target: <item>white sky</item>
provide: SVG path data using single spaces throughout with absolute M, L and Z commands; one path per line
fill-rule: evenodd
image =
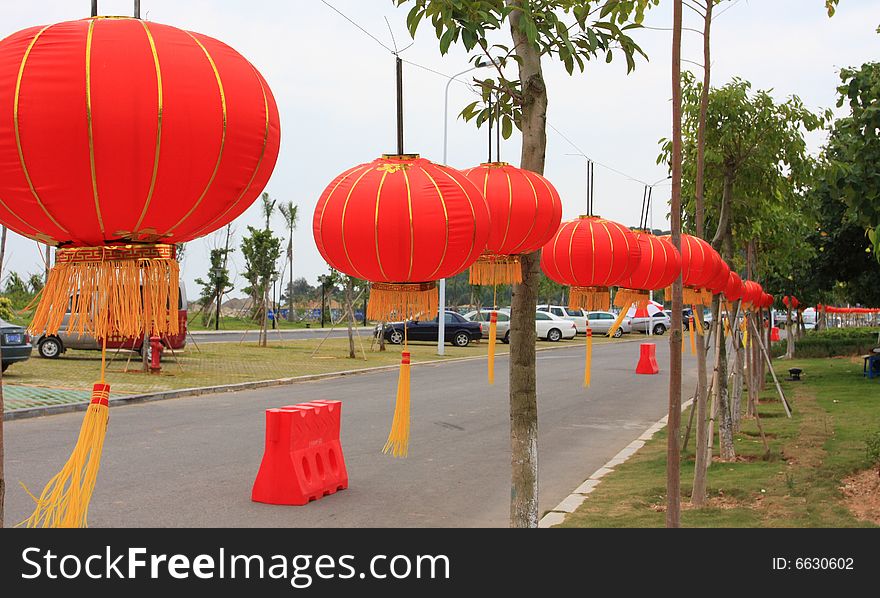
M 312 240 L 311 221 L 315 203 L 326 185 L 342 170 L 396 150 L 393 56 L 319 0 L 142 0 L 142 17 L 213 36 L 233 46 L 261 71 L 273 90 L 281 114 L 282 142 L 278 163 L 266 190 L 280 201 L 298 203 L 301 219 L 295 239 L 295 273 L 312 281 L 327 269 Z M 656 165 L 659 138 L 670 136 L 670 31 L 642 30 L 633 33 L 651 61 L 639 60 L 636 71 L 627 76 L 622 59 L 606 65 L 602 59 L 588 65 L 586 73 L 568 77 L 561 65 L 545 63 L 550 99 L 548 121 L 595 161 L 626 173 L 626 177 L 596 165 L 594 212 L 627 225 L 637 225 L 644 182 L 652 183 L 665 177 L 665 169 Z M 771 89 L 778 99 L 797 93 L 811 109 L 834 107 L 839 68 L 879 59 L 880 0 L 843 0 L 834 19 L 828 19 L 822 0 L 728 0 L 716 8 L 716 14 L 729 7 L 713 24 L 713 85 L 722 85 L 735 75 L 751 81 L 755 88 Z M 406 150 L 441 162 L 445 78 L 407 64 L 405 74 Z M 566 155 L 578 151 L 553 130 L 549 130 L 546 174 L 563 196 L 565 219 L 584 212 L 584 159 Z M 6 1 L 0 5 L 0 37 L 27 27 L 89 16 L 89 0 Z M 474 98 L 465 85 L 453 84 L 450 91 L 448 163 L 462 169 L 486 160 L 486 133 L 455 117 Z M 386 16 L 400 48 L 411 42 L 405 27 L 406 8 L 395 8 L 389 0 L 328 0 L 388 46 L 391 42 Z M 466 54 L 458 47 L 441 58 L 431 26 L 424 25 L 403 58 L 450 76 L 468 68 Z M 10 233 L 3 277 L 12 269 L 23 274 L 43 271 L 36 243 Z M 190 298 L 199 294 L 194 279 L 205 274 L 209 250 L 220 238 L 210 236 L 189 243 L 183 274 Z M 654 226 L 665 227 L 669 187 L 666 183 L 654 189 Z M 665 0 L 645 19 L 648 26 L 668 29 L 671 23 L 671 1 Z M 702 62 L 702 37 L 685 31 L 683 57 Z M 131 14 L 132 0 L 99 0 L 99 14 Z M 237 247 L 246 226 L 262 222 L 256 205 L 235 222 Z M 517 134 L 502 145 L 502 159 L 517 164 L 520 151 Z M 701 28 L 700 18 L 686 9 L 685 26 Z M 239 251 L 233 255 L 234 275 L 243 266 Z M 811 148 L 817 151 L 824 137 L 811 136 Z

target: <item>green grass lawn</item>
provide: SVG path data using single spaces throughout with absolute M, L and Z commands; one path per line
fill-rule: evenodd
M 249 319 L 233 317 L 221 317 L 219 330 L 259 330 L 259 323 Z M 307 322 L 297 321 L 291 322 L 281 319 L 277 323 L 277 327 L 284 330 L 291 329 L 302 329 L 307 327 L 320 329 L 320 321 L 316 322 L 309 322 L 307 326 Z M 191 315 L 188 324 L 188 329 L 194 331 L 211 331 L 216 330 L 212 321 L 208 327 L 204 325 L 201 317 Z M 273 330 L 271 320 L 268 324 L 269 331 Z M 325 322 L 327 328 L 330 328 L 330 322 Z M 363 325 L 359 321 L 356 326 Z
M 861 378 L 862 362 L 857 357 L 776 361 L 777 375 L 782 379 L 790 366 L 804 369 L 803 382 L 782 382 L 784 391 L 793 404 L 794 418 L 787 419 L 771 381 L 763 394 L 759 412 L 772 451 L 767 459 L 754 420 L 744 419 L 741 432 L 735 436 L 738 461 L 726 463 L 715 460 L 709 470 L 709 506 L 702 509 L 692 509 L 689 504 L 694 462 L 692 438 L 682 462 L 683 527 L 847 527 L 872 525 L 854 517 L 843 503 L 842 479 L 856 471 L 870 466 L 866 457 L 865 438 L 880 428 L 880 382 Z M 577 511 L 569 516 L 562 525 L 566 527 L 662 527 L 665 523 L 666 434 L 665 429 L 627 462 L 608 475 Z M 686 412 L 682 418 L 684 427 L 689 419 Z

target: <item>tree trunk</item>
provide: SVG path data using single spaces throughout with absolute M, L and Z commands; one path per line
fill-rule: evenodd
M 535 349 L 536 335 L 534 321 L 540 277 L 540 251 L 521 257 L 522 283 L 513 287 L 511 303 L 509 389 L 511 430 L 511 484 L 510 527 L 536 527 L 538 522 L 538 426 Z M 544 170 L 546 145 L 546 115 L 548 100 L 539 52 L 529 43 L 525 33 L 520 28 L 522 1 L 508 0 L 508 6 L 514 8 L 509 17 L 511 34 L 518 60 L 519 77 L 522 82 L 522 104 L 521 129 L 522 133 L 521 168 L 542 174 Z
M 747 413 L 751 417 L 756 416 L 757 410 L 757 381 L 756 370 L 757 366 L 756 353 L 756 343 L 750 330 L 748 319 L 753 318 L 753 313 L 748 312 L 744 312 L 744 321 L 746 321 L 746 325 L 748 345 L 745 350 L 746 352 L 746 358 L 748 397 Z M 754 264 L 755 244 L 754 240 L 750 240 L 747 245 L 746 252 L 746 261 L 747 267 L 746 272 L 748 280 L 753 280 L 754 272 Z
M 350 275 L 347 279 L 345 289 L 345 298 L 347 329 L 349 344 L 349 359 L 355 359 L 356 357 L 353 330 L 354 311 L 353 308 L 353 281 Z M 438 324 L 443 325 L 443 321 L 439 321 Z
M 714 388 L 714 401 L 718 409 L 717 417 L 718 421 L 720 456 L 723 461 L 730 461 L 736 458 L 733 438 L 733 421 L 730 404 L 727 380 L 728 374 L 726 342 L 719 334 L 716 338 L 718 361 L 717 359 Z
M 384 330 L 385 322 L 384 320 L 379 323 L 379 351 L 382 352 L 386 351 Z
M 706 479 L 708 464 L 708 440 L 706 355 L 705 336 L 698 334 L 696 338 L 698 381 L 695 399 L 696 419 L 696 448 L 693 486 L 691 498 L 692 504 L 696 507 L 704 507 L 706 495 Z M 705 134 L 710 82 L 710 35 L 712 2 L 708 2 L 705 13 L 703 34 L 704 70 L 703 86 L 701 92 L 697 139 L 697 158 L 695 180 L 695 213 L 696 235 L 700 238 L 705 238 L 704 191 Z M 694 326 L 703 326 L 703 310 L 694 308 Z
M 794 323 L 792 320 L 792 311 L 789 303 L 786 309 L 786 340 L 787 344 L 786 351 L 786 359 L 794 359 L 796 333 Z
M 294 306 L 293 289 L 294 273 L 293 250 L 293 236 L 294 230 L 292 226 L 290 229 L 290 236 L 288 248 L 288 257 L 290 268 L 289 277 L 288 300 L 288 315 L 287 320 L 291 323 L 294 319 Z
M 706 360 L 707 354 L 704 335 L 696 334 L 697 372 L 698 382 L 694 408 L 696 409 L 695 460 L 693 486 L 691 500 L 693 506 L 698 508 L 705 506 L 707 480 L 708 458 L 708 447 L 711 439 L 707 438 L 709 427 L 707 407 L 708 400 L 707 393 L 707 383 Z M 695 306 L 694 327 L 703 326 L 703 316 L 701 306 Z
M 667 493 L 666 526 L 673 528 L 680 527 L 680 437 L 682 366 L 681 348 L 682 344 L 682 280 L 680 276 L 673 284 L 672 293 L 672 311 L 670 341 L 670 373 L 667 428 Z M 681 193 L 682 171 L 682 138 L 681 53 L 682 16 L 683 4 L 682 0 L 674 0 L 673 9 L 672 72 L 672 157 L 671 230 L 673 243 L 677 249 L 681 250 Z
M 743 380 L 745 356 L 741 340 L 741 334 L 739 330 L 735 325 L 736 321 L 735 315 L 741 310 L 741 301 L 738 300 L 733 307 L 733 312 L 730 319 L 731 323 L 731 335 L 733 347 L 735 354 L 733 377 L 732 400 L 732 408 L 733 428 L 735 433 L 740 432 L 741 416 L 741 407 L 743 387 Z
M 269 284 L 268 279 L 264 279 L 262 286 L 260 316 L 260 324 L 259 347 L 267 347 L 268 325 L 268 306 Z

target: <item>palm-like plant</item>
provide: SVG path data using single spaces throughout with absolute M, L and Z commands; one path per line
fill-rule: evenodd
M 274 210 L 277 200 L 271 199 L 270 195 L 266 192 L 263 192 L 261 196 L 262 206 L 262 212 L 266 221 L 265 230 L 269 230 L 270 226 L 270 220 Z
M 289 233 L 289 238 L 287 252 L 287 259 L 290 268 L 289 273 L 288 296 L 288 321 L 293 321 L 293 281 L 294 277 L 293 258 L 293 237 L 298 221 L 298 206 L 289 200 L 286 204 L 281 204 L 279 207 L 288 229 Z

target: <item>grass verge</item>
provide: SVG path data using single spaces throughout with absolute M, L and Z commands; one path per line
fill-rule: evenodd
M 735 437 L 738 459 L 734 462 L 713 462 L 709 470 L 708 507 L 700 509 L 691 508 L 689 503 L 694 465 L 693 438 L 682 456 L 682 526 L 693 527 L 858 527 L 873 525 L 856 518 L 844 504 L 843 479 L 856 471 L 869 466 L 865 449 L 865 438 L 880 427 L 880 383 L 862 378 L 862 362 L 856 358 L 802 359 L 775 363 L 780 380 L 790 366 L 804 369 L 803 382 L 782 382 L 784 391 L 793 405 L 794 417 L 788 420 L 771 382 L 761 397 L 760 413 L 771 451 L 767 458 L 754 420 L 744 419 L 741 431 Z M 608 474 L 577 511 L 566 518 L 563 527 L 662 527 L 665 523 L 666 430 L 658 434 L 628 461 Z M 684 426 L 689 419 L 686 412 L 682 417 Z

